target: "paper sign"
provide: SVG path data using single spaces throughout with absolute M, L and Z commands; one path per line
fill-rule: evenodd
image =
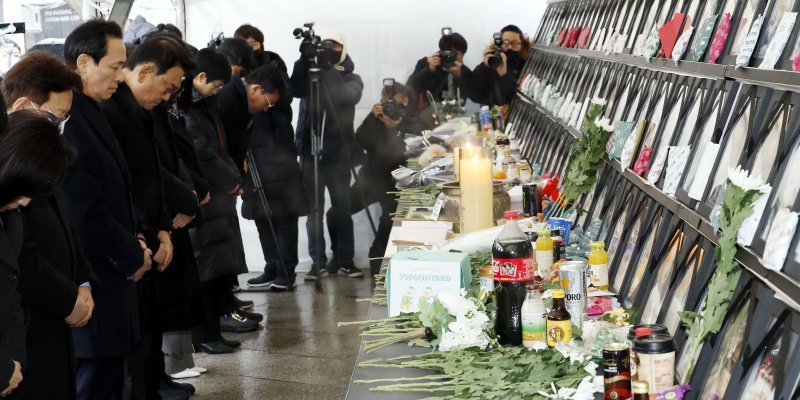
M 447 200 L 447 196 L 442 193 L 440 193 L 434 205 L 431 217 L 433 221 L 438 221 L 441 211 Z
M 775 33 L 775 35 L 767 50 L 763 60 L 758 68 L 763 69 L 774 69 L 775 65 L 780 58 L 790 37 L 797 18 L 797 12 L 786 12 L 782 17 Z
M 755 237 L 756 231 L 764 212 L 772 188 L 768 185 L 768 190 L 758 198 L 753 205 L 753 214 L 744 221 L 737 235 L 737 243 L 744 246 L 750 246 L 754 237 Z
M 690 28 L 682 33 L 680 37 L 679 37 L 671 54 L 671 56 L 676 66 L 678 65 L 678 63 L 683 56 L 689 44 L 689 42 L 694 31 L 694 27 L 688 27 Z
M 659 38 L 661 42 L 661 45 L 666 55 L 671 55 L 675 45 L 681 32 L 681 27 L 685 19 L 685 14 L 681 13 L 675 13 L 672 19 L 659 29 Z
M 710 43 L 711 39 L 718 16 L 719 15 L 713 15 L 706 18 L 702 23 L 696 39 L 692 47 L 691 56 L 691 60 L 697 62 L 702 60 L 704 54 Z
M 749 32 L 741 46 L 736 61 L 735 69 L 747 66 L 754 51 L 760 34 L 761 28 L 764 18 L 763 14 L 760 14 L 753 23 Z
M 786 208 L 782 208 L 777 211 L 774 219 L 766 242 L 765 253 L 763 259 L 765 267 L 771 270 L 777 271 L 781 270 L 788 254 L 791 243 L 796 231 L 798 223 L 798 213 L 790 211 Z
M 654 25 L 645 43 L 644 51 L 642 54 L 648 61 L 655 56 L 659 48 L 659 39 L 658 30 Z
M 711 45 L 709 57 L 709 61 L 711 64 L 715 64 L 724 50 L 725 44 L 730 30 L 731 20 L 730 13 L 726 13 L 717 30 Z

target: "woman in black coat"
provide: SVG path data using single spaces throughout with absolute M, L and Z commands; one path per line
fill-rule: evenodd
M 17 285 L 20 276 L 36 270 L 38 266 L 27 257 L 21 255 L 24 231 L 21 215 L 15 209 L 28 205 L 32 198 L 52 198 L 55 189 L 63 179 L 73 154 L 56 127 L 33 111 L 20 111 L 11 118 L 9 129 L 0 134 L 0 317 L 0 387 L 0 396 L 8 396 L 19 385 L 22 378 L 21 372 L 26 366 L 25 326 Z M 63 378 L 70 373 L 71 358 L 58 358 L 49 360 L 60 374 L 48 378 L 57 380 L 58 386 L 47 382 L 47 387 L 70 385 Z M 68 348 L 69 334 L 56 346 Z M 66 306 L 62 303 L 52 307 L 70 308 L 74 303 Z M 5 105 L 0 96 L 0 107 L 5 111 Z M 5 124 L 0 122 L 0 132 Z M 88 319 L 84 316 L 82 324 Z M 60 361 L 65 364 L 55 364 Z

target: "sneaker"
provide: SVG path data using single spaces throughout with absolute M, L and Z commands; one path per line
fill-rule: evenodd
M 325 268 L 320 268 L 316 265 L 312 265 L 311 270 L 307 272 L 304 278 L 305 281 L 314 281 L 318 280 L 321 276 L 322 275 L 322 271 L 325 271 Z
M 222 332 L 250 332 L 255 330 L 259 327 L 257 321 L 250 320 L 245 317 L 240 315 L 235 312 L 226 314 L 220 317 L 220 327 Z
M 270 291 L 275 292 L 293 291 L 296 287 L 296 275 L 293 275 L 291 281 L 292 282 L 286 282 L 286 280 L 279 278 L 272 282 L 270 286 Z
M 351 278 L 362 277 L 364 276 L 363 272 L 353 264 L 347 264 L 349 265 L 342 266 L 339 270 L 339 272 L 346 275 Z
M 323 269 L 323 273 L 328 273 L 332 275 L 335 275 L 340 269 L 339 263 L 337 259 L 335 257 L 331 259 L 331 260 Z
M 249 310 L 253 308 L 254 306 L 254 302 L 250 300 L 242 300 L 234 296 L 234 301 L 236 305 L 237 308 L 243 310 Z
M 197 372 L 201 374 L 208 372 L 208 371 L 206 368 L 200 367 L 195 366 L 195 367 L 190 368 L 190 370 Z
M 254 322 L 259 322 L 263 320 L 263 315 L 259 313 L 252 312 L 246 311 L 240 309 L 236 309 L 235 313 L 249 320 L 256 321 Z
M 235 349 L 241 346 L 241 342 L 236 340 L 227 339 L 223 337 L 220 335 L 218 342 Z
M 266 269 L 264 273 L 257 277 L 247 280 L 247 285 L 250 287 L 268 287 L 274 281 L 276 273 L 275 273 L 274 269 Z

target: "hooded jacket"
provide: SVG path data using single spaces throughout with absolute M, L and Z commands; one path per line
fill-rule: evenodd
M 470 99 L 481 104 L 496 105 L 509 104 L 514 97 L 518 80 L 525 66 L 526 60 L 520 57 L 507 61 L 507 72 L 503 77 L 499 77 L 495 71 L 482 63 L 476 67 L 466 81 L 466 85 L 469 86 Z M 493 50 L 497 47 L 493 44 L 486 50 Z
M 320 102 L 326 114 L 324 128 L 322 163 L 335 163 L 346 160 L 355 143 L 354 138 L 354 126 L 355 106 L 360 101 L 363 89 L 363 83 L 360 76 L 354 73 L 354 64 L 351 58 L 343 52 L 344 61 L 332 67 L 320 70 L 321 96 Z M 302 58 L 295 62 L 291 80 L 294 96 L 301 99 L 295 141 L 298 150 L 303 157 L 311 155 L 311 130 L 308 98 L 310 91 L 309 69 L 310 63 Z

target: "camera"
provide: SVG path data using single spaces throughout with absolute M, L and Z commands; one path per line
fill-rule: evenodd
M 330 43 L 322 42 L 319 36 L 313 31 L 314 22 L 303 24 L 303 28 L 298 28 L 294 29 L 293 34 L 296 39 L 302 39 L 299 50 L 302 58 L 314 64 L 324 68 L 330 67 L 338 61 L 331 58 L 333 58 L 330 54 Z
M 224 34 L 221 32 L 216 35 L 217 36 L 212 36 L 212 39 L 207 43 L 207 47 L 213 49 L 215 49 L 220 46 L 222 42 L 224 39 Z
M 495 70 L 502 65 L 502 59 L 501 55 L 502 51 L 502 33 L 493 33 L 493 40 L 496 47 L 493 53 L 489 58 L 487 63 L 490 68 Z
M 452 33 L 452 29 L 449 27 L 444 27 L 441 31 L 442 35 L 444 39 L 444 48 L 440 52 L 440 56 L 442 69 L 449 69 L 454 67 L 456 62 L 456 51 L 453 49 L 451 37 Z
M 382 103 L 383 115 L 392 120 L 397 121 L 404 116 L 406 112 L 405 107 L 394 100 L 395 92 L 395 82 L 394 78 L 386 78 L 383 80 L 384 92 L 387 99 Z

